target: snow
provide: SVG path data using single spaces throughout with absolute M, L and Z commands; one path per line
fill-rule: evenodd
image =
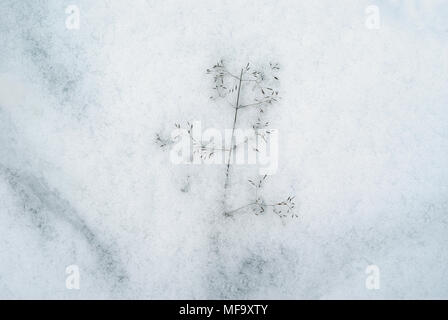
M 447 268 L 448 156 L 448 77 L 447 4 L 443 1 L 178 1 L 70 1 L 0 1 L 0 278 L 0 298 L 53 298 L 62 299 L 101 298 L 182 299 L 232 298 L 241 299 L 448 298 Z M 169 153 L 155 144 L 156 133 L 170 134 L 176 122 L 200 121 L 203 128 L 232 129 L 233 109 L 209 100 L 213 80 L 204 72 L 222 57 L 235 73 L 248 62 L 261 67 L 271 62 L 279 62 L 281 102 L 267 111 L 266 117 L 279 132 L 278 172 L 269 177 L 263 192 L 269 202 L 295 195 L 298 219 L 281 219 L 271 212 L 257 217 L 248 210 L 228 219 L 222 215 L 225 165 L 176 165 L 170 162 Z M 234 166 L 232 176 L 232 206 L 237 207 L 252 197 L 247 179 L 259 171 L 252 166 Z M 366 290 L 366 266 L 377 265 L 381 273 L 381 289 Z M 65 8 L 72 3 L 80 8 L 80 30 L 67 30 Z M 80 290 L 67 290 L 65 267 L 78 264 L 80 271 Z M 365 7 L 377 5 L 381 16 L 380 29 L 365 28 Z M 245 113 L 238 125 L 247 126 L 252 115 Z

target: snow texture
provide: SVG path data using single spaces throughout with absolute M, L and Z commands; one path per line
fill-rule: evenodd
M 446 249 L 448 214 L 448 3 L 442 0 L 408 1 L 304 1 L 255 0 L 251 1 L 149 1 L 76 0 L 70 1 L 0 0 L 0 298 L 106 299 L 111 298 L 164 299 L 197 299 L 226 298 L 243 299 L 448 298 L 448 253 Z M 248 210 L 229 218 L 221 215 L 225 165 L 173 165 L 168 154 L 155 143 L 156 133 L 169 134 L 176 122 L 201 120 L 202 126 L 224 130 L 232 127 L 233 111 L 209 100 L 213 80 L 204 71 L 222 58 L 235 73 L 248 62 L 256 66 L 279 62 L 281 102 L 266 112 L 272 128 L 279 129 L 279 168 L 266 184 L 265 196 L 273 201 L 295 194 L 297 218 L 280 218 L 271 213 L 256 216 Z M 239 167 L 233 173 L 232 191 L 244 198 L 251 190 L 246 178 L 253 168 Z M 66 289 L 66 266 L 80 266 L 80 290 Z M 366 289 L 366 269 L 371 264 L 380 269 L 380 290 Z M 67 5 L 77 5 L 80 13 L 80 30 L 66 29 Z M 379 29 L 366 28 L 366 7 L 377 5 L 382 22 Z

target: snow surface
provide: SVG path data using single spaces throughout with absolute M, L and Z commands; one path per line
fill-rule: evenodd
M 0 298 L 56 298 L 60 299 L 105 298 L 196 299 L 217 298 L 294 299 L 367 298 L 448 298 L 448 253 L 446 249 L 448 214 L 448 3 L 444 1 L 322 1 L 142 1 L 86 1 L 26 1 L 0 0 Z M 266 114 L 280 135 L 279 170 L 269 178 L 264 194 L 272 201 L 295 194 L 299 219 L 281 219 L 273 213 L 257 216 L 247 211 L 228 219 L 221 215 L 225 165 L 203 166 L 173 165 L 168 154 L 154 143 L 156 133 L 170 133 L 175 122 L 200 120 L 204 127 L 231 128 L 233 112 L 209 100 L 212 82 L 204 71 L 222 58 L 236 71 L 248 62 L 260 66 L 272 61 L 280 63 L 282 101 Z M 245 176 L 252 168 L 235 168 L 232 191 L 244 197 L 250 189 Z M 365 27 L 365 8 L 374 4 L 380 9 L 381 28 L 372 30 Z M 80 30 L 68 30 L 65 25 L 67 5 L 76 4 L 80 10 Z M 80 266 L 80 290 L 68 290 L 65 285 L 67 265 Z M 366 290 L 367 265 L 379 266 L 381 289 Z M 182 191 L 189 175 L 189 190 Z

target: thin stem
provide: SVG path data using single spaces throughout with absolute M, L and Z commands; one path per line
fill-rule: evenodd
M 232 77 L 236 79 L 241 80 L 241 76 L 240 79 L 238 76 L 234 75 L 225 69 L 222 70 Z
M 230 164 L 233 147 L 234 133 L 236 125 L 238 112 L 238 108 L 240 96 L 242 77 L 243 73 L 243 69 L 241 69 L 241 72 L 239 80 L 238 91 L 237 95 L 236 106 L 234 116 L 232 132 L 231 139 L 231 146 L 229 152 L 227 163 L 226 172 L 226 177 L 225 184 L 224 188 L 227 189 L 229 184 L 229 176 Z
M 225 216 L 226 214 L 227 216 L 232 214 L 233 213 L 241 210 L 256 204 L 257 203 L 251 203 L 247 204 L 238 208 L 234 209 L 230 211 L 225 212 Z
M 260 105 L 266 103 L 270 103 L 268 102 L 272 100 L 264 100 L 266 101 L 262 101 L 255 103 L 244 105 L 242 105 L 238 107 L 239 109 L 252 106 Z
M 236 79 L 245 82 L 243 81 L 251 82 L 255 82 L 258 80 L 254 79 L 242 79 L 242 77 L 243 73 L 241 73 L 240 77 L 237 76 L 229 72 L 227 69 L 223 68 L 222 70 L 230 76 Z
M 202 150 L 220 151 L 229 151 L 229 149 L 223 148 L 208 147 L 208 145 L 211 141 L 210 140 L 207 144 L 203 144 L 192 137 L 191 133 L 190 136 L 190 137 L 192 140 L 195 148 Z
M 257 202 L 254 202 L 247 204 L 232 210 L 228 211 L 225 212 L 225 215 L 228 216 L 229 216 L 234 213 L 241 210 L 254 205 L 258 205 L 257 204 Z M 258 204 L 261 207 L 274 207 L 279 205 L 278 203 L 276 204 Z M 291 208 L 289 205 L 287 206 L 290 208 Z

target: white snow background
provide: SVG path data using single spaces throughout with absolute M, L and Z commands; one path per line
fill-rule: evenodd
M 74 0 L 68 1 L 0 0 L 0 298 L 54 298 L 58 299 L 123 298 L 178 299 L 235 298 L 240 299 L 448 298 L 447 214 L 448 210 L 448 2 L 443 0 L 407 1 L 212 1 Z M 295 194 L 299 219 L 281 218 L 271 213 L 260 216 L 247 212 L 225 219 L 220 211 L 223 191 L 224 166 L 172 165 L 167 154 L 154 143 L 156 133 L 170 133 L 175 122 L 199 120 L 205 128 L 231 129 L 233 112 L 209 100 L 213 80 L 204 72 L 222 57 L 235 72 L 248 62 L 259 66 L 279 62 L 281 102 L 267 112 L 272 128 L 280 129 L 279 170 L 268 180 L 265 196 L 274 200 Z M 380 290 L 368 290 L 365 285 L 367 265 L 377 265 L 381 274 Z M 65 8 L 72 3 L 80 8 L 80 30 L 67 30 Z M 365 27 L 365 8 L 374 4 L 380 9 L 381 27 L 373 30 Z M 80 290 L 67 290 L 65 267 L 75 264 L 80 268 Z M 243 178 L 232 187 L 237 193 L 246 194 L 250 187 Z M 180 191 L 189 175 L 191 183 L 189 193 Z

